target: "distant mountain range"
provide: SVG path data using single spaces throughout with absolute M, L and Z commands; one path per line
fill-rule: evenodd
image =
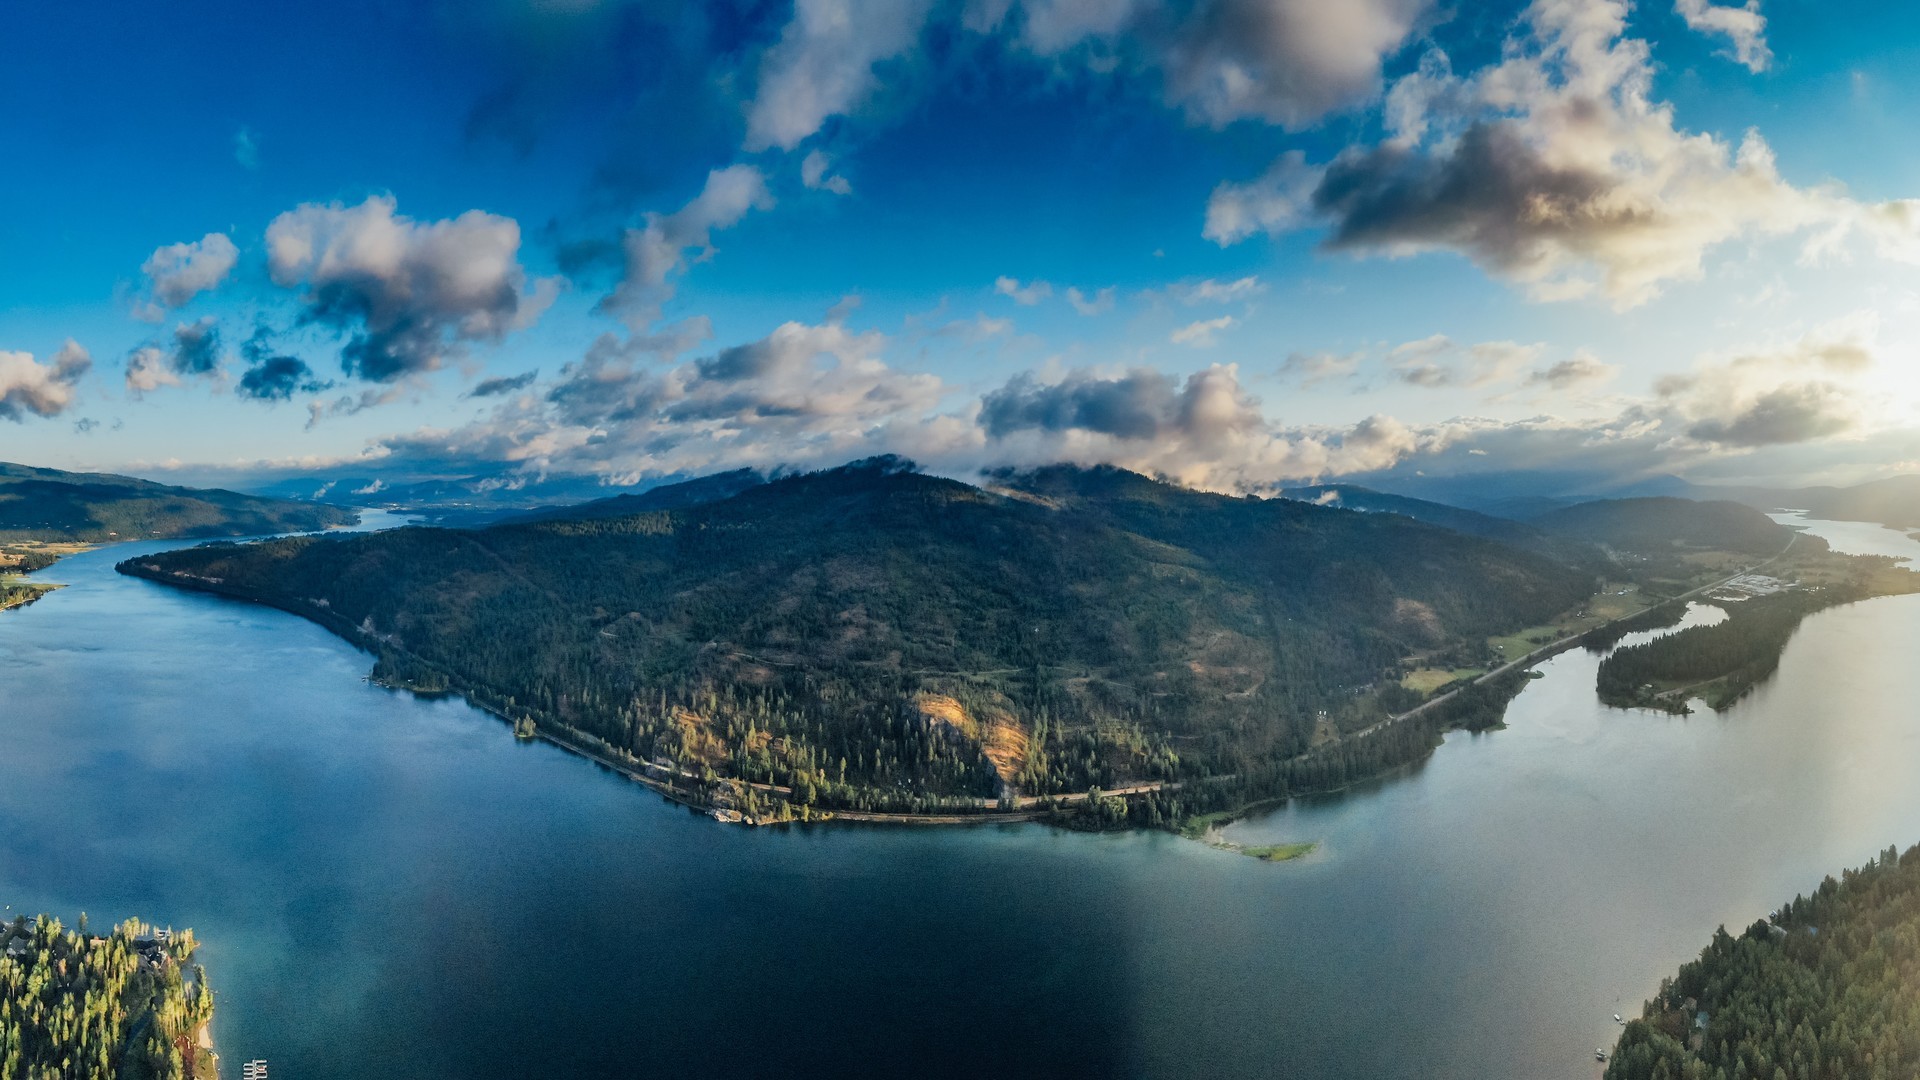
M 37 541 L 70 541 L 96 543 L 123 540 L 256 535 L 315 530 L 356 523 L 357 512 L 319 503 L 258 497 L 229 491 L 182 488 L 124 476 L 68 472 L 0 462 L 0 542 Z

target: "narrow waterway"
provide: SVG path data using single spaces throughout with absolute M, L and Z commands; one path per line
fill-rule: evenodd
M 215 1033 L 229 1062 L 265 1056 L 279 1077 L 769 1075 L 1533 1078 L 1594 1075 L 1593 1048 L 1720 924 L 1743 925 L 1827 873 L 1920 838 L 1920 723 L 1906 670 L 1920 650 L 1920 596 L 1869 601 L 1809 618 L 1769 683 L 1730 711 L 1683 716 L 1607 710 L 1593 698 L 1594 657 L 1576 650 L 1547 662 L 1496 733 L 1454 736 L 1419 770 L 1339 797 L 1301 801 L 1228 830 L 1239 843 L 1322 842 L 1307 860 L 1277 866 L 1158 834 L 1087 836 L 1034 825 L 957 829 L 723 828 L 552 747 L 514 743 L 503 724 L 456 701 L 421 701 L 365 684 L 370 658 L 296 617 L 115 576 L 125 547 L 79 555 L 48 575 L 72 586 L 0 622 L 0 903 L 109 921 L 135 914 L 197 929 L 221 998 Z

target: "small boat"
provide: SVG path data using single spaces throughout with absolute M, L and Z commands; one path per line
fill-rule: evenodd
M 1621 1015 L 1617 1013 L 1613 1015 L 1613 1019 L 1618 1023 L 1625 1023 L 1622 1019 Z
M 1596 1049 L 1595 1056 L 1597 1061 L 1605 1062 L 1606 1056 L 1604 1049 Z

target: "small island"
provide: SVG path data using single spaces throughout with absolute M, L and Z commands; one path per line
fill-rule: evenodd
M 57 918 L 43 914 L 31 920 L 24 915 L 0 926 L 0 1077 L 152 1078 L 156 1080 L 217 1080 L 218 1068 L 209 1030 L 215 1002 L 203 968 L 189 964 L 198 946 L 190 930 L 175 931 L 128 920 L 103 937 L 89 933 L 84 913 L 75 929 L 66 929 Z

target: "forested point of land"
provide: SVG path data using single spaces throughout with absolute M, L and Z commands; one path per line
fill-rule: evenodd
M 1713 625 L 1692 627 L 1610 652 L 1599 664 L 1596 690 L 1603 704 L 1621 708 L 1651 708 L 1677 713 L 1688 712 L 1688 698 L 1699 697 L 1716 710 L 1727 707 L 1772 675 L 1789 640 L 1807 615 L 1837 605 L 1892 593 L 1920 591 L 1920 574 L 1896 567 L 1886 558 L 1822 554 L 1814 556 L 1822 565 L 1848 568 L 1836 574 L 1830 570 L 1821 584 L 1723 604 L 1729 617 Z M 1633 629 L 1653 629 L 1676 624 L 1686 605 L 1667 604 L 1633 620 Z M 1611 645 L 1617 625 L 1591 643 L 1597 646 Z
M 1825 879 L 1811 895 L 1797 897 L 1769 919 L 1755 922 L 1737 937 L 1720 928 L 1700 956 L 1663 984 L 1640 1018 L 1627 1023 L 1605 1075 L 1608 1080 L 1903 1080 L 1920 1074 L 1920 846 L 1900 853 L 1892 847 L 1861 869 Z
M 103 937 L 88 934 L 84 914 L 77 929 L 68 930 L 56 919 L 43 915 L 32 921 L 23 916 L 0 926 L 0 1078 L 7 1080 L 212 1080 L 217 1064 L 201 1038 L 213 1012 L 213 996 L 201 967 L 187 967 L 197 946 L 190 930 L 171 934 L 128 920 Z
M 190 537 L 259 535 L 318 530 L 352 524 L 359 519 L 355 511 L 318 503 L 250 496 L 230 491 L 181 488 L 123 476 L 73 473 L 0 463 L 0 544 L 27 541 L 75 541 L 85 543 Z
M 1087 813 L 1151 823 L 1258 797 L 1349 783 L 1425 756 L 1443 723 L 1493 724 L 1516 686 L 1488 686 L 1359 739 L 1346 738 L 1424 700 L 1397 682 L 1406 657 L 1457 648 L 1484 658 L 1488 636 L 1542 624 L 1585 601 L 1597 584 L 1591 570 L 1393 515 L 1195 492 L 1117 469 L 1058 467 L 995 477 L 987 489 L 921 474 L 892 458 L 755 485 L 720 501 L 618 517 L 515 524 L 470 531 L 413 528 L 368 535 L 209 546 L 134 560 L 121 569 L 160 581 L 266 602 L 315 620 L 376 653 L 379 679 L 422 691 L 456 691 L 512 720 L 551 730 L 619 762 L 652 768 L 699 796 L 728 781 L 771 786 L 747 790 L 758 817 L 832 809 L 942 813 L 994 809 L 1014 800 L 1163 781 L 1170 786 L 1152 798 L 1087 800 Z

